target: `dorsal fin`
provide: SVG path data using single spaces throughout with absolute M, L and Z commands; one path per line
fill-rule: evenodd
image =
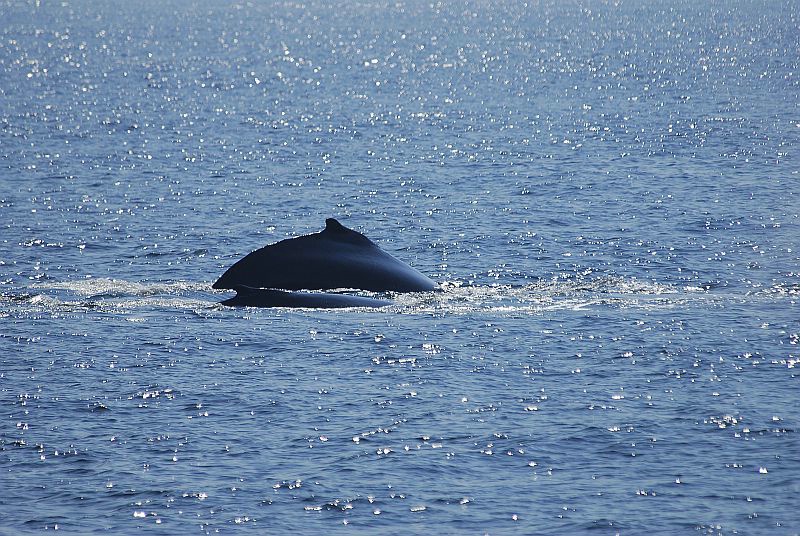
M 326 218 L 326 224 L 325 231 L 335 233 L 344 233 L 349 230 L 345 227 L 334 218 Z
M 354 244 L 369 245 L 373 245 L 369 239 L 360 233 L 346 227 L 333 218 L 328 218 L 326 221 L 326 226 L 322 233 L 330 239 L 340 242 L 346 242 Z

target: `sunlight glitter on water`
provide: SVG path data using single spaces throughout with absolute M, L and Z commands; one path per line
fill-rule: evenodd
M 512 3 L 404 2 L 365 6 L 351 2 L 177 4 L 0 2 L 0 215 L 0 382 L 3 532 L 147 532 L 408 533 L 442 530 L 469 533 L 784 533 L 800 526 L 792 490 L 800 463 L 795 453 L 798 290 L 797 129 L 797 7 L 684 3 Z M 219 305 L 233 293 L 212 291 L 209 284 L 239 257 L 271 242 L 315 232 L 326 216 L 338 217 L 440 284 L 441 292 L 383 296 L 396 302 L 383 310 L 246 309 Z

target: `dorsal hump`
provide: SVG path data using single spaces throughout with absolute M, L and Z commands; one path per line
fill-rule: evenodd
M 346 227 L 333 218 L 328 218 L 326 221 L 326 226 L 322 233 L 329 238 L 338 241 L 344 241 L 356 244 L 372 245 L 372 242 L 365 236 L 358 232 Z

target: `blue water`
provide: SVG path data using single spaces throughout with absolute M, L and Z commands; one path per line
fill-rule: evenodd
M 797 534 L 800 530 L 800 349 L 800 9 L 795 2 L 353 2 L 15 2 L 1 1 L 0 15 L 0 533 L 242 533 L 677 534 Z M 234 309 L 217 305 L 232 293 L 211 291 L 211 283 L 239 257 L 270 242 L 321 230 L 326 217 L 335 217 L 442 284 L 443 292 L 396 296 L 395 305 L 379 310 Z

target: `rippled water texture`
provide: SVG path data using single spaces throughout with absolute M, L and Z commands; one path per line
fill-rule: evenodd
M 800 14 L 796 2 L 337 2 L 0 2 L 0 533 L 246 533 L 673 534 L 797 534 L 800 530 L 799 354 L 800 234 L 798 143 L 800 136 Z M 211 283 L 240 256 L 271 242 L 320 230 L 334 216 L 440 283 L 442 291 L 393 296 L 394 304 L 381 310 L 233 309 L 218 304 L 232 293 L 211 290 Z

